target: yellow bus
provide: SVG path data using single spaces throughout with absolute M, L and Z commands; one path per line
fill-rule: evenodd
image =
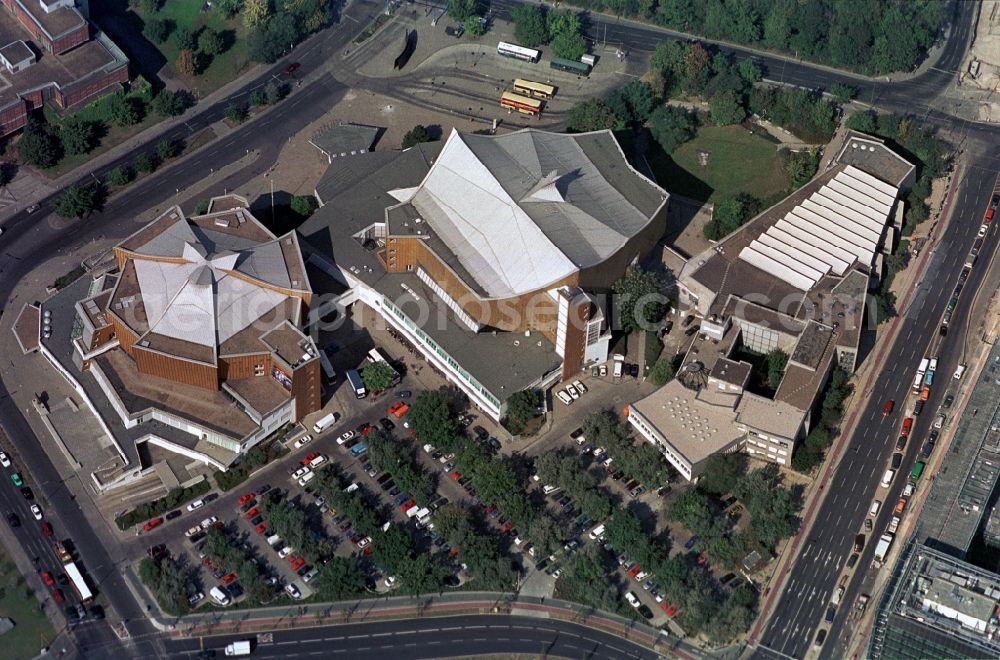
M 555 87 L 551 85 L 520 79 L 515 79 L 513 83 L 513 91 L 518 94 L 548 100 L 554 96 L 555 91 Z
M 523 114 L 535 116 L 540 114 L 542 105 L 541 101 L 509 92 L 504 92 L 499 100 L 501 106 L 510 110 L 515 110 Z

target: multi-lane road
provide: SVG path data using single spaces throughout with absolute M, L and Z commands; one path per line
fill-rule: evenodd
M 818 535 L 793 568 L 787 589 L 761 642 L 799 658 L 810 642 L 853 535 L 860 525 L 884 463 L 895 442 L 899 414 L 886 421 L 879 414 L 884 399 L 904 400 L 913 366 L 932 337 L 986 203 L 1000 162 L 986 148 L 998 133 L 997 129 L 955 119 L 937 98 L 962 65 L 975 11 L 974 3 L 952 3 L 952 29 L 933 68 L 898 83 L 861 78 L 806 63 L 726 46 L 737 58 L 752 57 L 766 66 L 768 79 L 815 88 L 842 82 L 857 87 L 861 101 L 902 113 L 918 112 L 930 123 L 962 133 L 969 150 L 977 152 L 959 187 L 951 230 L 937 243 L 937 255 L 906 319 L 897 342 L 862 414 L 863 432 L 850 440 L 849 454 L 833 477 L 813 535 Z M 278 145 L 334 104 L 347 88 L 327 73 L 302 89 L 271 114 L 208 146 L 183 165 L 139 183 L 110 200 L 102 213 L 60 229 L 42 221 L 52 199 L 42 200 L 43 211 L 31 216 L 21 214 L 8 220 L 0 245 L 0 296 L 7 299 L 18 281 L 53 255 L 96 239 L 122 236 L 135 229 L 129 219 L 144 209 L 170 202 L 175 191 L 200 181 L 206 169 L 227 166 L 248 149 L 260 151 L 257 160 L 230 177 L 231 189 L 252 177 L 276 159 Z M 0 388 L 0 421 L 14 439 L 31 473 L 63 524 L 62 533 L 74 539 L 91 577 L 109 598 L 115 614 L 129 623 L 137 654 L 159 656 L 165 651 L 145 619 L 145 608 L 136 603 L 120 576 L 121 551 L 112 543 L 109 548 L 89 525 L 46 455 L 33 450 L 38 445 L 23 415 L 8 394 L 5 383 Z M 279 73 L 292 60 L 301 62 L 301 72 L 321 68 L 383 5 L 368 1 L 352 3 L 347 21 L 303 44 L 285 61 L 236 93 L 237 97 Z M 686 38 L 657 28 L 592 14 L 589 31 L 593 42 L 621 43 L 631 52 L 651 51 L 663 38 Z M 548 621 L 544 640 L 527 631 L 517 637 L 488 627 L 454 648 L 468 654 L 483 637 L 483 649 L 497 649 L 496 640 L 506 638 L 503 648 L 541 654 L 543 643 L 563 650 L 559 627 Z M 182 140 L 221 118 L 230 98 L 207 108 L 200 108 L 164 137 Z M 76 635 L 82 651 L 108 655 L 116 641 L 107 625 L 87 624 L 95 632 Z M 312 654 L 331 651 L 313 638 L 301 637 L 282 651 L 283 657 L 308 647 Z M 911 464 L 932 414 L 919 418 L 907 451 L 907 464 Z M 946 340 L 940 350 L 943 374 L 957 362 L 953 341 Z M 967 320 L 962 312 L 982 274 L 975 270 L 955 316 Z M 515 1 L 495 0 L 493 10 L 506 17 Z M 900 478 L 883 500 L 893 503 L 903 484 Z M 870 564 L 872 544 L 858 564 L 860 573 Z M 432 651 L 419 645 L 414 653 L 449 655 L 444 648 Z M 942 393 L 936 390 L 927 410 L 934 410 Z M 343 639 L 333 647 L 360 650 Z M 831 638 L 835 637 L 845 615 L 839 613 Z M 383 633 L 395 624 L 370 624 Z M 575 658 L 600 652 L 573 652 L 565 654 Z M 0 497 L 2 503 L 14 506 L 6 491 Z M 995 227 L 985 249 L 996 245 Z M 93 173 L 98 176 L 119 163 L 115 162 Z M 875 528 L 883 528 L 888 519 L 884 513 Z M 390 643 L 370 640 L 372 648 Z M 523 625 L 539 631 L 537 621 Z M 962 329 L 953 325 L 949 338 Z M 413 642 L 398 634 L 403 645 Z
M 556 620 L 539 621 L 532 618 L 503 615 L 479 615 L 384 622 L 376 624 L 351 624 L 274 632 L 270 641 L 258 644 L 252 633 L 166 641 L 166 648 L 171 657 L 193 657 L 206 648 L 220 652 L 228 643 L 237 640 L 252 640 L 254 658 L 342 657 L 371 660 L 407 658 L 411 659 L 519 654 L 536 657 L 605 658 L 610 660 L 647 659 L 654 660 L 660 656 L 650 650 L 613 635 L 578 624 Z

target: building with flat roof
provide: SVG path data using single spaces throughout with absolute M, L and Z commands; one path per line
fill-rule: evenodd
M 114 412 L 102 415 L 106 424 L 139 431 L 135 444 L 148 443 L 222 469 L 276 430 L 320 408 L 320 362 L 314 341 L 301 331 L 313 294 L 295 232 L 277 237 L 252 216 L 241 197 L 212 198 L 207 214 L 187 217 L 175 206 L 113 248 L 116 268 L 76 302 L 71 361 L 88 376 L 84 390 L 89 399 L 103 399 L 109 406 L 94 405 L 95 409 Z M 42 351 L 61 371 L 68 370 L 62 346 Z
M 605 313 L 593 294 L 607 292 L 630 264 L 653 248 L 665 228 L 667 193 L 631 167 L 610 131 L 571 135 L 527 129 L 496 137 L 452 132 L 445 141 L 418 145 L 402 152 L 377 152 L 335 159 L 315 191 L 322 206 L 299 230 L 316 252 L 311 258 L 351 289 L 339 299 L 343 305 L 361 301 L 377 312 L 486 413 L 500 420 L 506 399 L 520 389 L 545 387 L 578 374 L 586 365 L 606 361 L 610 335 Z
M 904 551 L 882 596 L 869 642 L 868 658 L 912 659 L 1000 658 L 1000 576 L 925 545 L 911 543 Z
M 709 454 L 742 449 L 759 458 L 787 465 L 796 441 L 809 431 L 812 408 L 832 369 L 838 365 L 849 372 L 855 370 L 869 284 L 878 278 L 879 256 L 893 249 L 886 227 L 898 223 L 902 209 L 900 190 L 912 179 L 913 167 L 879 141 L 853 134 L 839 161 L 797 191 L 683 265 L 677 283 L 681 299 L 697 317 L 697 334 L 684 359 L 679 378 L 682 383 L 630 406 L 629 421 L 689 479 L 697 475 Z M 778 349 L 790 356 L 785 372 L 772 397 L 747 391 L 739 369 L 733 370 L 731 356 L 740 349 L 763 355 Z M 677 386 L 698 393 L 688 397 L 693 414 L 712 414 L 712 419 L 726 419 L 733 428 L 696 436 L 671 411 L 662 412 L 664 401 L 680 395 Z M 726 392 L 725 413 L 721 418 L 717 408 L 722 390 Z M 880 178 L 879 167 L 886 166 L 888 180 Z
M 48 103 L 58 112 L 70 110 L 95 97 L 118 90 L 129 81 L 129 62 L 120 49 L 103 33 L 96 31 L 76 7 L 74 0 L 0 0 L 0 80 L 0 138 L 24 127 L 31 112 Z

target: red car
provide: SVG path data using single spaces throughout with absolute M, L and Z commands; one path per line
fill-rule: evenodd
M 46 586 L 52 586 L 56 583 L 50 572 L 44 571 L 39 574 L 43 580 L 43 581 Z
M 913 422 L 913 417 L 909 417 L 904 419 L 901 430 L 901 435 L 904 437 L 908 437 L 912 428 Z
M 883 410 L 883 416 L 887 417 L 893 412 L 894 406 L 894 400 L 888 400 L 885 404 Z
M 459 554 L 459 549 L 454 547 L 449 550 L 449 555 L 452 559 L 453 558 L 457 557 Z
M 450 475 L 451 479 L 457 481 L 463 476 L 457 471 L 453 471 Z
M 305 558 L 301 557 L 297 557 L 295 562 L 291 566 L 292 570 L 296 571 L 304 565 L 305 565 Z
M 314 452 L 309 454 L 304 458 L 302 459 L 301 464 L 305 466 L 308 466 L 312 460 L 318 457 L 320 455 Z
M 224 585 L 228 585 L 235 581 L 238 577 L 237 573 L 233 572 L 224 576 L 222 579 Z
M 163 522 L 163 517 L 156 517 L 146 522 L 143 527 L 144 531 L 150 531 L 161 525 Z
M 366 423 L 363 427 L 360 432 L 360 434 L 362 437 L 366 436 L 371 432 L 374 427 L 370 424 Z
M 57 604 L 61 605 L 66 601 L 61 590 L 57 588 L 52 590 L 52 595 L 53 599 Z
M 700 565 L 705 565 L 705 564 L 708 560 L 708 555 L 706 551 L 704 551 L 698 556 L 697 560 L 697 564 Z
M 372 546 L 368 545 L 370 546 L 365 547 L 363 551 L 362 551 L 365 556 L 371 556 L 372 554 Z
M 263 535 L 268 527 L 268 521 L 264 521 L 258 525 L 255 529 L 256 533 Z
M 43 536 L 48 537 L 53 537 L 53 529 L 50 523 L 46 522 L 41 522 L 40 526 Z
M 984 219 L 984 223 L 987 224 L 992 220 L 994 214 L 994 210 L 991 208 L 985 212 Z
M 404 513 L 415 505 L 415 501 L 411 499 L 404 503 L 400 505 L 400 510 L 404 512 Z
M 287 75 L 291 75 L 295 73 L 298 69 L 300 67 L 300 63 L 296 62 L 292 62 L 283 72 Z
M 513 529 L 513 523 L 509 521 L 506 521 L 501 527 L 501 532 L 506 533 Z
M 251 520 L 261 514 L 259 507 L 255 507 L 248 511 L 245 515 L 247 520 Z
M 239 498 L 239 506 L 242 506 L 249 502 L 255 498 L 255 493 L 250 492 L 243 495 Z
M 662 609 L 668 616 L 673 617 L 677 612 L 677 608 L 665 601 L 660 604 L 661 611 Z
M 630 569 L 628 573 L 629 577 L 634 578 L 636 577 L 641 570 L 640 566 L 637 564 Z

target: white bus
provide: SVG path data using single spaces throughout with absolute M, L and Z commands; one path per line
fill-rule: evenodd
M 528 48 L 505 42 L 498 42 L 497 51 L 499 55 L 513 58 L 534 63 L 538 61 L 541 52 L 535 49 Z
M 74 562 L 69 562 L 64 565 L 65 573 L 69 579 L 74 591 L 79 599 L 83 604 L 87 604 L 93 599 L 93 595 L 86 583 L 82 574 L 77 567 Z

